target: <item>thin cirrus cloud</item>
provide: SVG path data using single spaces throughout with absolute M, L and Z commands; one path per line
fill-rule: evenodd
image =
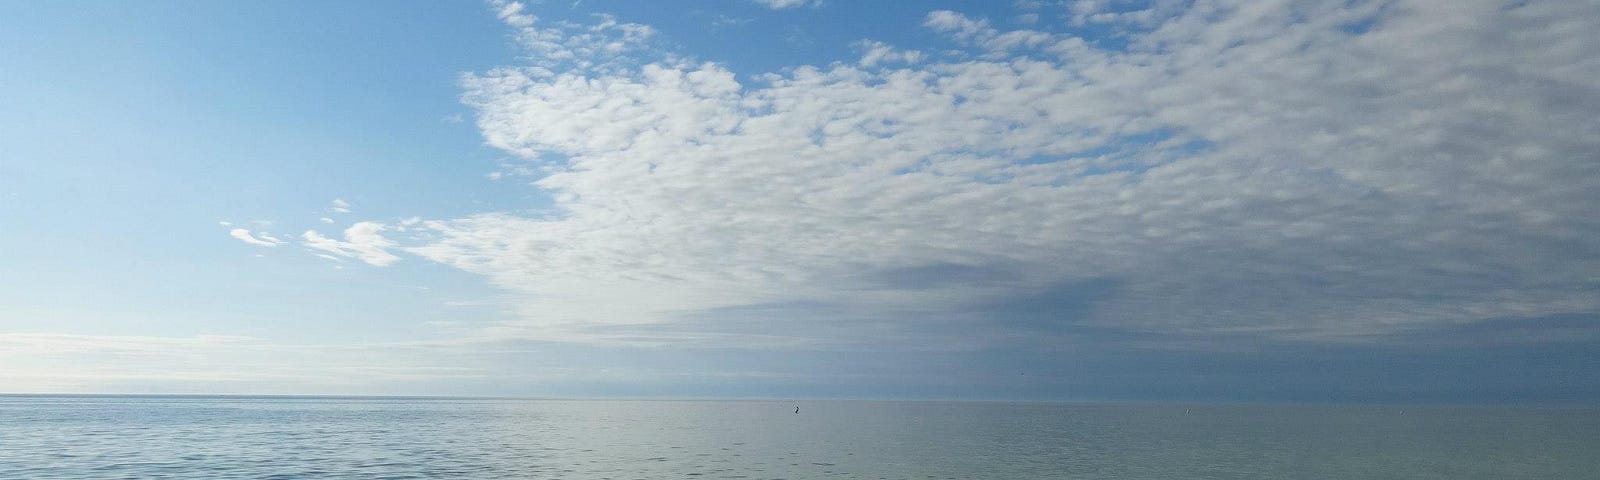
M 779 10 L 800 7 L 816 7 L 824 3 L 820 0 L 750 0 L 753 2 L 772 9 Z
M 229 231 L 230 236 L 247 244 L 265 247 L 275 247 L 286 242 L 271 235 L 265 232 L 260 232 L 252 234 L 250 230 L 243 228 L 234 228 Z
M 1584 2 L 1413 1 L 1160 3 L 1125 12 L 1082 1 L 1062 17 L 1121 31 L 1120 42 L 1093 41 L 1058 32 L 1001 29 L 956 11 L 934 11 L 921 20 L 953 52 L 934 58 L 871 40 L 861 43 L 864 58 L 744 78 L 716 63 L 661 52 L 651 27 L 605 19 L 595 26 L 543 25 L 515 2 L 496 5 L 533 60 L 465 77 L 465 97 L 488 144 L 522 159 L 557 206 L 543 216 L 498 212 L 421 222 L 412 237 L 390 242 L 377 222 L 358 222 L 341 241 L 306 232 L 307 247 L 383 266 L 398 261 L 391 249 L 477 274 L 524 299 L 518 319 L 493 328 L 496 335 L 597 343 L 695 343 L 724 346 L 919 345 L 935 348 L 982 348 L 1002 343 L 1067 337 L 1088 328 L 1167 335 L 1245 335 L 1267 339 L 1350 340 L 1485 321 L 1600 311 L 1600 223 L 1589 207 L 1600 203 L 1600 121 L 1600 55 L 1586 47 L 1600 30 L 1600 7 Z
M 357 222 L 344 231 L 344 240 L 327 237 L 313 230 L 302 233 L 303 245 L 310 249 L 345 258 L 354 258 L 376 266 L 386 266 L 398 262 L 401 258 L 386 250 L 396 245 L 380 233 L 390 228 L 378 222 Z M 326 254 L 318 254 L 330 259 Z

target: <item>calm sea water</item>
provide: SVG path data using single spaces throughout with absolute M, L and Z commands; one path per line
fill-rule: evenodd
M 1249 406 L 884 402 L 670 401 L 315 398 L 0 396 L 0 479 L 229 478 L 471 479 L 475 478 L 588 479 L 727 478 L 772 479 L 1425 479 L 1600 478 L 1600 411 L 1589 409 Z

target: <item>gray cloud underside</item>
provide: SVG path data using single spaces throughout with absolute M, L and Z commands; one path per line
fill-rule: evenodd
M 1600 6 L 1582 1 L 1510 2 L 1452 0 L 1380 2 L 1206 2 L 1134 12 L 1080 12 L 1078 22 L 1103 22 L 1128 31 L 1126 48 L 1105 48 L 1064 34 L 1002 31 L 953 11 L 931 13 L 925 27 L 942 32 L 959 55 L 893 55 L 874 42 L 873 60 L 795 69 L 743 81 L 716 63 L 695 63 L 651 49 L 647 26 L 544 27 L 528 15 L 509 14 L 534 62 L 467 77 L 465 95 L 488 142 L 535 165 L 558 208 L 543 215 L 496 213 L 423 223 L 428 235 L 406 248 L 415 255 L 480 274 L 523 298 L 518 319 L 492 333 L 568 341 L 619 342 L 702 342 L 721 345 L 920 344 L 965 348 L 1091 329 L 1170 334 L 1243 334 L 1282 339 L 1349 339 L 1500 319 L 1600 312 L 1600 161 L 1600 53 Z

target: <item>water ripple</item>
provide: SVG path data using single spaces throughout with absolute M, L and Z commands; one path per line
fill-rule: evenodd
M 764 402 L 610 401 L 0 396 L 0 478 L 42 479 L 185 478 L 254 479 L 464 479 L 486 478 L 649 479 L 675 477 L 778 480 L 867 479 L 1401 478 L 1578 478 L 1600 470 L 1600 412 L 1574 409 L 1411 409 L 1404 417 L 1380 407 L 1199 407 L 1135 405 L 818 402 L 795 416 L 792 403 Z

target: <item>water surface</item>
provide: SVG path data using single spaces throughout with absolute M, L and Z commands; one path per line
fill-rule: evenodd
M 1600 410 L 1569 408 L 1279 406 L 1200 406 L 1135 404 L 561 400 L 244 397 L 0 396 L 0 478 L 61 479 L 161 478 L 346 479 L 520 478 L 605 479 L 707 478 L 798 479 L 1230 479 L 1241 478 L 1388 479 L 1600 478 Z

